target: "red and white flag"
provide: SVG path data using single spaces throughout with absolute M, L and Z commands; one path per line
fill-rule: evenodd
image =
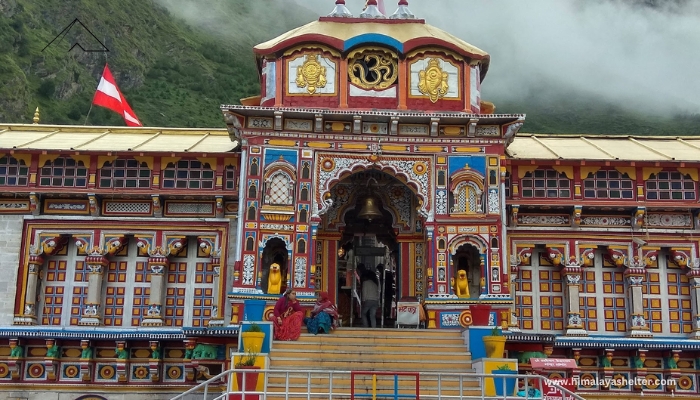
M 129 105 L 117 86 L 116 82 L 107 65 L 105 65 L 104 71 L 93 99 L 93 104 L 107 108 L 123 116 L 127 126 L 143 126 Z

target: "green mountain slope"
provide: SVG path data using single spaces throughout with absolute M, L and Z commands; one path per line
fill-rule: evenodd
M 251 0 L 221 0 L 218 14 L 232 29 L 226 32 L 209 31 L 207 26 L 193 27 L 172 15 L 154 0 L 109 0 L 96 2 L 92 0 L 0 0 L 0 122 L 30 122 L 35 107 L 40 106 L 42 123 L 83 124 L 105 62 L 109 64 L 120 88 L 143 123 L 150 126 L 223 127 L 223 122 L 218 108 L 221 103 L 230 103 L 259 92 L 259 81 L 251 49 L 253 45 L 311 20 L 316 16 L 303 9 L 285 10 L 283 1 L 263 0 L 270 17 L 263 19 L 250 8 Z M 121 117 L 109 111 L 95 106 L 90 114 L 89 123 L 96 125 L 123 125 Z M 76 17 L 97 37 L 97 41 L 77 23 L 64 38 L 54 41 L 47 49 L 43 48 Z M 83 52 L 77 47 L 69 52 L 70 47 L 77 42 L 87 49 L 101 49 L 100 40 L 108 48 L 109 52 Z M 272 19 L 275 14 L 284 17 Z
M 41 123 L 83 124 L 105 63 L 109 64 L 120 88 L 145 126 L 192 127 L 224 127 L 218 107 L 259 93 L 259 82 L 251 47 L 314 19 L 318 15 L 287 0 L 119 0 L 0 0 L 0 122 L 31 122 L 35 106 L 41 108 Z M 487 97 L 497 105 L 497 112 L 529 114 L 523 131 L 547 133 L 603 133 L 683 135 L 700 133 L 700 115 L 663 119 L 630 112 L 575 93 L 514 101 Z M 119 115 L 99 107 L 93 107 L 87 123 L 93 125 L 124 125 Z M 95 37 L 76 23 L 66 34 L 46 47 L 60 32 L 77 17 Z M 109 52 L 85 52 L 76 47 L 68 51 L 75 42 L 89 50 L 101 49 L 103 43 Z M 170 10 L 179 10 L 178 15 L 167 11 L 163 4 L 167 4 Z M 188 24 L 178 16 L 188 15 Z

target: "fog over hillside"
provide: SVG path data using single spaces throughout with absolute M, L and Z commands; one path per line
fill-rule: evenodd
M 700 82 L 697 71 L 700 60 L 700 1 L 563 0 L 409 0 L 410 8 L 416 16 L 481 48 L 492 55 L 491 68 L 483 86 L 484 98 L 496 102 L 547 101 L 546 96 L 562 93 L 580 93 L 632 110 L 665 115 L 700 113 Z M 206 21 L 210 24 L 217 19 L 209 15 L 217 12 L 216 7 L 205 6 L 208 1 L 215 5 L 216 0 L 197 1 L 196 7 L 185 0 L 161 0 L 173 11 L 190 21 Z M 318 15 L 327 15 L 333 8 L 335 0 L 251 0 L 252 15 L 265 13 L 266 2 L 284 1 L 291 7 L 303 7 Z M 361 12 L 365 0 L 346 0 L 347 6 L 356 15 Z M 396 7 L 396 1 L 384 0 L 387 13 L 391 14 Z M 228 30 L 236 28 L 224 24 L 210 28 Z

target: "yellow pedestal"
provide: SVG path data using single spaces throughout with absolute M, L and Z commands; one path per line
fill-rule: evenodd
M 506 364 L 511 370 L 516 371 L 518 370 L 518 363 L 517 359 L 491 358 L 482 358 L 473 361 L 472 366 L 477 374 L 486 374 L 497 373 L 498 367 L 501 367 Z M 493 378 L 484 378 L 484 391 L 485 396 L 495 396 L 496 394 Z M 517 384 L 515 389 L 517 391 Z M 510 393 L 509 396 L 514 394 Z
M 256 360 L 255 365 L 261 369 L 265 369 L 269 368 L 269 359 L 266 355 L 262 354 L 257 356 Z M 232 368 L 236 369 L 235 365 L 243 358 L 247 356 L 246 353 L 232 353 L 231 356 L 232 357 L 231 362 Z M 264 391 L 265 373 L 259 373 L 258 378 L 257 385 L 255 391 L 260 392 Z M 239 390 L 237 382 L 233 374 L 229 382 L 230 387 L 230 391 L 237 391 Z

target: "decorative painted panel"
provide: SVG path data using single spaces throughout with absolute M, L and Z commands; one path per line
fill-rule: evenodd
M 321 54 L 308 53 L 302 54 L 295 58 L 286 60 L 287 78 L 285 83 L 287 95 L 335 95 L 337 92 L 337 63 L 331 58 Z
M 49 260 L 47 263 L 45 276 L 43 302 L 43 309 L 41 323 L 43 325 L 61 325 L 63 309 L 68 299 L 65 298 L 66 290 L 65 284 L 67 272 L 67 260 Z
M 652 266 L 647 268 L 647 273 L 642 285 L 643 299 L 644 315 L 651 332 L 658 335 L 664 331 L 663 327 L 664 315 L 662 307 L 662 293 L 660 277 L 660 271 L 658 266 Z
M 626 321 L 627 309 L 626 305 L 627 301 L 626 297 L 625 284 L 622 268 L 606 267 L 602 270 L 603 304 L 603 319 L 605 332 L 626 332 Z
M 104 325 L 109 326 L 122 326 L 124 322 L 125 306 L 125 295 L 127 290 L 127 286 L 134 281 L 129 279 L 128 262 L 120 259 L 119 261 L 111 261 L 108 266 L 106 271 L 107 277 L 105 292 L 103 319 Z
M 541 266 L 538 271 L 538 276 L 539 280 L 538 284 L 539 313 L 540 328 L 544 331 L 561 331 L 564 327 L 564 307 L 563 284 L 561 274 L 556 268 L 544 267 Z
M 597 332 L 599 328 L 598 321 L 598 311 L 597 306 L 598 298 L 597 293 L 599 289 L 596 282 L 596 274 L 595 270 L 589 268 L 583 270 L 580 292 L 579 304 L 584 325 L 584 327 L 589 333 L 593 333 Z
M 534 294 L 533 281 L 532 277 L 533 271 L 530 269 L 521 268 L 519 279 L 516 280 L 516 315 L 520 323 L 521 329 L 528 331 L 534 330 L 534 308 L 533 299 L 535 298 Z
M 462 98 L 462 81 L 459 67 L 453 62 L 443 59 L 435 57 L 429 57 L 413 61 L 409 63 L 410 77 L 409 85 L 410 89 L 410 97 L 414 97 L 427 98 L 434 103 L 441 98 L 458 100 Z
M 681 333 L 686 334 L 692 332 L 692 313 L 690 287 L 690 282 L 684 271 L 672 263 L 667 263 L 666 274 L 667 285 L 665 285 L 668 291 L 667 297 L 669 311 L 667 317 L 671 334 L 676 334 Z
M 140 326 L 141 318 L 147 315 L 149 296 L 150 298 L 150 275 L 145 261 L 137 261 L 135 264 L 135 278 L 134 283 L 131 285 L 133 288 L 131 318 L 131 326 Z
M 70 311 L 70 325 L 77 325 L 83 312 L 85 304 L 87 300 L 88 282 L 87 283 L 86 265 L 83 260 L 75 262 L 72 283 L 73 281 Z

